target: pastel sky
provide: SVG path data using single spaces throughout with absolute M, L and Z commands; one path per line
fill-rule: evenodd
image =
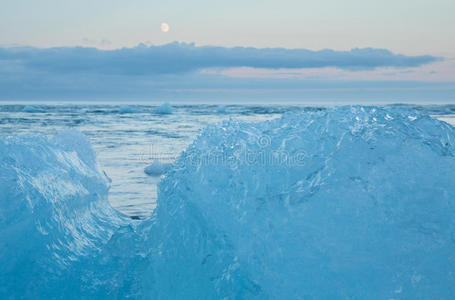
M 133 94 L 135 99 L 164 98 L 208 98 L 222 94 L 227 98 L 242 98 L 284 95 L 293 99 L 309 99 L 321 97 L 328 100 L 346 97 L 389 101 L 410 101 L 417 98 L 426 101 L 455 102 L 455 1 L 451 0 L 384 0 L 380 1 L 362 0 L 321 0 L 241 1 L 195 0 L 191 1 L 101 0 L 58 1 L 54 0 L 2 0 L 0 12 L 0 100 L 108 98 L 116 94 L 120 99 Z M 159 29 L 162 22 L 168 23 L 171 29 L 165 33 Z M 371 90 L 384 89 L 382 98 Z

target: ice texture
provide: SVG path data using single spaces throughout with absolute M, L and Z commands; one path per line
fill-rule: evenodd
M 158 114 L 172 114 L 173 110 L 173 109 L 172 105 L 168 102 L 166 102 L 160 105 L 160 106 L 156 108 L 155 112 Z
M 451 299 L 455 293 L 455 132 L 450 125 L 409 109 L 353 106 L 286 114 L 281 118 L 265 122 L 249 123 L 233 120 L 209 126 L 180 157 L 159 184 L 157 207 L 152 217 L 143 221 L 127 221 L 113 211 L 106 201 L 108 181 L 98 169 L 93 152 L 85 138 L 74 132 L 68 132 L 50 140 L 43 137 L 24 137 L 3 139 L 0 143 L 0 188 L 1 194 L 0 221 L 0 296 L 34 298 L 38 297 L 75 299 L 83 298 L 196 299 Z
M 188 264 L 188 252 L 194 265 L 177 271 L 186 279 L 200 275 L 213 289 L 215 298 L 227 298 L 314 299 L 447 299 L 455 295 L 455 134 L 452 126 L 409 110 L 366 107 L 344 107 L 324 111 L 285 115 L 279 119 L 262 123 L 245 123 L 234 121 L 208 127 L 180 158 L 176 166 L 161 183 L 156 217 L 158 222 L 168 219 L 167 236 L 165 249 L 179 248 L 182 253 L 174 256 L 169 252 L 166 261 L 176 266 Z M 195 222 L 199 231 L 194 235 L 195 226 L 180 226 Z M 214 296 L 200 293 L 201 298 Z
M 90 256 L 98 252 L 101 246 L 106 243 L 118 228 L 127 224 L 107 202 L 109 180 L 99 169 L 88 139 L 77 131 L 65 131 L 51 139 L 44 136 L 25 136 L 0 139 L 0 299 L 23 298 L 31 299 L 61 296 L 74 285 L 70 280 L 72 266 L 82 257 Z

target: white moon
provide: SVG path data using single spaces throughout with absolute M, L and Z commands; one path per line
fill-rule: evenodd
M 160 27 L 162 32 L 168 32 L 170 28 L 168 24 L 166 23 L 161 23 L 161 26 Z

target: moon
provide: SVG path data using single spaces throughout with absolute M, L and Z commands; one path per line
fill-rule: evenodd
M 160 27 L 162 32 L 168 32 L 170 28 L 168 24 L 166 23 L 161 23 L 161 26 Z

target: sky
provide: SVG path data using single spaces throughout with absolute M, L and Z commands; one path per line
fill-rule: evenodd
M 421 1 L 320 0 L 242 1 L 195 0 L 191 1 L 98 0 L 61 1 L 0 0 L 0 101 L 31 100 L 120 100 L 128 98 L 136 100 L 175 99 L 184 101 L 228 99 L 317 100 L 357 99 L 361 101 L 393 101 L 405 102 L 420 101 L 455 102 L 455 0 Z M 165 21 L 171 29 L 167 32 L 161 31 L 160 26 Z

